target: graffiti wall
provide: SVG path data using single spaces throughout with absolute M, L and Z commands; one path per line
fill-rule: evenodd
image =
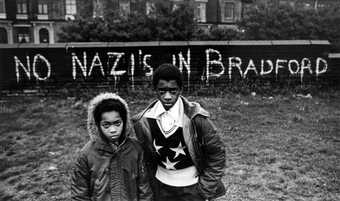
M 53 44 L 48 46 L 6 46 L 0 47 L 0 80 L 1 88 L 18 88 L 44 84 L 61 85 L 72 82 L 95 83 L 112 83 L 116 85 L 124 83 L 132 87 L 150 80 L 155 69 L 162 63 L 173 63 L 182 71 L 186 85 L 198 84 L 202 85 L 219 84 L 227 84 L 235 80 L 253 80 L 260 79 L 278 82 L 294 80 L 300 83 L 309 82 L 317 82 L 331 74 L 332 69 L 328 57 L 330 47 L 328 41 L 255 41 L 229 42 L 225 41 L 205 42 L 172 42 L 114 43 Z

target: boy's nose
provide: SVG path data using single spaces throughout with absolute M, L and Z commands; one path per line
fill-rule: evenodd
M 109 132 L 111 133 L 115 133 L 117 130 L 118 129 L 114 126 L 111 126 Z
M 164 96 L 164 99 L 169 100 L 173 97 L 171 95 L 170 92 L 167 91 Z

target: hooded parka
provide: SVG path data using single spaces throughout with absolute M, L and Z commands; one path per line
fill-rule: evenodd
M 137 140 L 131 137 L 133 130 L 129 121 L 129 110 L 126 102 L 116 94 L 110 93 L 103 93 L 91 100 L 88 109 L 88 117 L 87 122 L 88 132 L 90 136 L 90 140 L 83 148 L 80 152 L 74 165 L 72 170 L 71 181 L 71 197 L 73 201 L 148 201 L 152 200 L 152 193 L 148 181 L 143 159 L 143 151 Z M 123 103 L 127 112 L 125 132 L 121 134 L 119 145 L 115 145 L 104 138 L 99 132 L 98 128 L 95 123 L 93 112 L 100 102 L 107 99 L 114 99 Z

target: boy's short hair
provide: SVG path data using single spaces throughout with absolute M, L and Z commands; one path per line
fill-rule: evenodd
M 160 80 L 167 80 L 165 81 L 175 80 L 180 88 L 182 88 L 182 75 L 180 71 L 175 65 L 168 63 L 163 63 L 165 64 L 161 64 L 154 72 L 153 77 L 153 87 L 156 88 L 159 81 Z
M 123 103 L 118 100 L 112 99 L 105 99 L 96 106 L 93 112 L 93 116 L 96 124 L 99 128 L 99 124 L 101 120 L 101 118 L 103 113 L 108 112 L 115 111 L 119 113 L 123 121 L 123 133 L 125 130 L 127 118 L 127 110 Z

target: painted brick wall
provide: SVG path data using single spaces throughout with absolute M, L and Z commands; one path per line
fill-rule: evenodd
M 273 83 L 293 83 L 298 85 L 303 83 L 307 84 L 339 80 L 339 72 L 328 57 L 331 45 L 326 41 L 206 41 L 195 41 L 191 42 L 146 42 L 124 43 L 63 43 L 51 45 L 6 45 L 0 46 L 0 89 L 18 89 L 36 86 L 54 85 L 62 86 L 68 83 L 82 83 L 89 84 L 93 83 L 102 84 L 106 83 L 129 86 L 142 84 L 151 79 L 152 71 L 159 65 L 166 62 L 175 64 L 182 70 L 186 85 L 226 85 L 239 80 L 246 80 L 251 82 L 266 81 Z

